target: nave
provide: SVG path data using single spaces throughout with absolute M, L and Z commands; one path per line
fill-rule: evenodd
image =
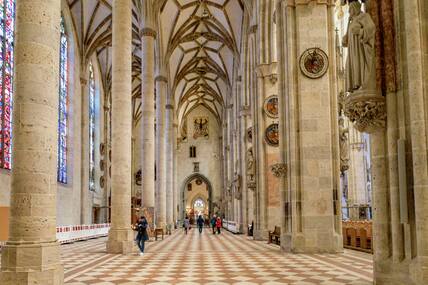
M 175 231 L 171 236 L 167 236 L 163 241 L 148 242 L 145 256 L 139 257 L 136 252 L 132 255 L 127 255 L 108 254 L 105 249 L 106 238 L 102 238 L 61 246 L 61 253 L 64 266 L 64 280 L 66 284 L 78 285 L 95 284 L 101 285 L 118 284 L 252 284 L 326 284 L 330 285 L 349 284 L 372 284 L 373 276 L 372 256 L 368 254 L 345 250 L 345 254 L 289 254 L 281 252 L 278 246 L 259 241 L 255 241 L 244 235 L 234 235 L 225 231 L 218 235 L 213 235 L 210 229 L 206 228 L 201 236 L 195 228 L 191 230 L 187 236 L 180 230 Z

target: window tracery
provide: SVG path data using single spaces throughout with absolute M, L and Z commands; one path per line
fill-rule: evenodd
M 11 169 L 12 134 L 12 107 L 13 85 L 13 68 L 14 46 L 15 5 L 15 0 L 0 0 L 0 41 L 1 45 L 0 58 L 0 122 L 1 126 L 0 133 L 0 168 Z
M 60 33 L 61 31 L 60 44 L 60 65 L 59 76 L 60 74 L 59 83 L 59 101 L 58 134 L 58 155 L 57 176 L 58 182 L 67 183 L 67 140 L 68 106 L 68 42 L 65 30 L 64 21 L 61 17 Z

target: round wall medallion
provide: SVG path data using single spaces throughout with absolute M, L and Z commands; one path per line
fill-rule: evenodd
M 202 184 L 203 183 L 201 179 L 199 178 L 197 178 L 196 181 L 195 181 L 198 186 Z
M 252 140 L 253 128 L 251 127 L 250 126 L 247 130 L 247 138 L 248 142 L 252 142 Z
M 274 95 L 267 98 L 264 103 L 264 110 L 267 115 L 268 116 L 272 118 L 278 118 L 278 96 Z
M 322 77 L 327 71 L 329 63 L 327 54 L 322 50 L 318 48 L 310 48 L 303 53 L 300 58 L 300 68 L 303 74 L 308 77 L 314 79 Z
M 266 141 L 269 145 L 277 147 L 279 144 L 279 128 L 277 123 L 276 123 L 269 125 L 265 132 L 265 139 Z

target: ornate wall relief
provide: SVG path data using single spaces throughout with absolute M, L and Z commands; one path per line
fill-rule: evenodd
M 300 60 L 300 68 L 303 74 L 307 77 L 312 79 L 316 79 L 322 77 L 327 71 L 329 63 L 327 54 L 322 50 L 318 48 L 309 48 L 301 55 Z
M 279 127 L 277 123 L 275 123 L 270 125 L 269 125 L 265 132 L 265 139 L 268 144 L 275 147 L 279 146 Z
M 267 116 L 271 117 L 272 118 L 278 118 L 278 96 L 274 95 L 267 98 L 264 103 L 264 110 Z
M 208 138 L 209 137 L 208 126 L 209 120 L 208 122 L 208 117 L 195 117 L 193 121 L 194 125 L 194 129 L 193 138 L 196 139 L 200 137 Z
M 285 177 L 287 172 L 287 169 L 286 164 L 282 163 L 277 163 L 275 164 L 270 166 L 270 168 L 274 176 L 279 178 L 280 177 Z
M 252 143 L 253 133 L 253 129 L 254 128 L 250 127 L 247 129 L 247 133 L 246 135 L 248 142 Z

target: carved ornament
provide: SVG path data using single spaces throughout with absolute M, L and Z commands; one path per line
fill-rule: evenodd
M 157 34 L 155 30 L 151 28 L 143 28 L 141 31 L 141 37 L 148 36 L 152 36 L 150 37 L 156 38 Z
M 287 169 L 286 164 L 282 163 L 276 163 L 278 164 L 271 165 L 270 169 L 275 177 L 285 177 L 287 173 Z
M 372 133 L 380 129 L 385 128 L 386 114 L 386 106 L 385 97 L 376 94 L 376 92 L 365 92 L 362 90 L 360 91 L 356 91 L 350 94 L 345 100 L 345 114 L 354 124 L 356 129 L 361 132 Z

